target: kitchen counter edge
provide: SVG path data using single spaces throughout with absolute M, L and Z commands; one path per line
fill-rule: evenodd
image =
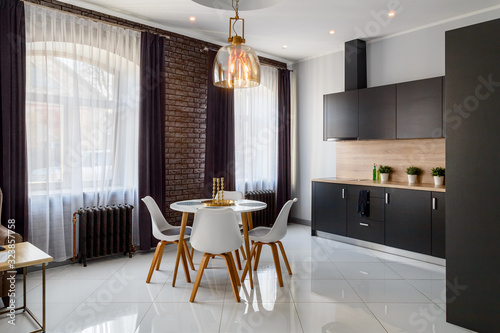
M 389 181 L 385 182 L 371 180 L 365 179 L 346 179 L 334 177 L 327 178 L 320 178 L 312 179 L 313 182 L 321 182 L 342 184 L 364 186 L 372 186 L 390 188 L 394 188 L 414 190 L 428 191 L 439 192 L 446 192 L 445 185 L 435 185 L 431 183 L 421 183 L 411 184 L 404 182 Z

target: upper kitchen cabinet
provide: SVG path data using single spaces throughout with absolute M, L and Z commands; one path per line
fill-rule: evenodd
M 353 90 L 339 93 L 324 95 L 324 141 L 348 139 L 358 139 L 358 90 Z
M 359 139 L 396 139 L 396 84 L 377 87 L 359 90 Z
M 434 78 L 414 81 L 397 84 L 397 139 L 416 138 L 430 138 L 443 137 L 443 77 Z

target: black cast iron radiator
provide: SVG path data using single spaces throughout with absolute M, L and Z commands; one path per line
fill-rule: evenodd
M 125 204 L 123 205 L 104 206 L 81 209 L 73 214 L 73 261 L 78 257 L 81 264 L 82 260 L 85 268 L 87 265 L 87 259 L 105 256 L 122 252 L 125 254 L 129 253 L 130 259 L 135 248 L 132 244 L 132 205 Z M 77 216 L 79 223 L 79 252 L 77 256 L 76 252 L 76 226 Z
M 267 204 L 267 208 L 263 210 L 252 212 L 253 227 L 262 226 L 270 227 L 275 222 L 276 214 L 276 198 L 274 190 L 264 190 L 262 191 L 250 191 L 245 194 L 245 198 L 251 200 L 256 200 L 264 202 Z

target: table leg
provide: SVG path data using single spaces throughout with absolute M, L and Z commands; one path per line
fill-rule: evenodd
M 44 333 L 46 330 L 46 265 L 44 262 L 42 265 L 42 329 Z
M 26 286 L 27 272 L 27 267 L 24 267 L 23 270 L 23 308 L 22 306 L 23 311 L 26 311 L 27 305 L 26 301 L 27 299 L 26 294 L 27 294 L 26 290 L 27 290 Z
M 253 277 L 251 265 L 251 261 L 249 241 L 248 232 L 249 227 L 248 226 L 248 220 L 247 216 L 251 213 L 247 213 L 243 212 L 242 214 L 241 212 L 242 218 L 242 222 L 244 234 L 245 248 L 246 254 L 247 252 L 247 257 L 246 264 L 249 274 L 250 286 L 252 290 L 253 288 Z
M 176 259 L 173 278 L 172 286 L 175 287 L 176 278 L 178 270 L 179 262 L 180 261 L 183 249 L 182 247 L 184 242 L 180 241 L 178 243 Z M 187 212 L 183 212 L 182 217 L 180 234 L 179 235 L 179 240 L 182 240 L 184 237 L 186 226 L 187 225 L 188 213 Z M 189 284 L 191 281 L 189 271 L 190 270 L 185 270 L 186 276 L 186 280 Z

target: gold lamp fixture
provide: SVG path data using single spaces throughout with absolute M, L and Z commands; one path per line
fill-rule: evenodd
M 260 85 L 260 64 L 259 59 L 255 51 L 248 46 L 244 45 L 245 41 L 244 34 L 244 19 L 240 18 L 238 12 L 239 4 L 239 0 L 236 0 L 236 7 L 233 1 L 233 8 L 235 11 L 235 17 L 230 17 L 229 28 L 229 33 L 228 42 L 232 43 L 219 49 L 215 58 L 213 66 L 213 82 L 215 86 L 226 88 L 240 88 L 255 87 Z M 242 36 L 239 36 L 235 31 L 234 26 L 238 21 L 242 21 Z M 235 32 L 233 37 L 231 30 Z

